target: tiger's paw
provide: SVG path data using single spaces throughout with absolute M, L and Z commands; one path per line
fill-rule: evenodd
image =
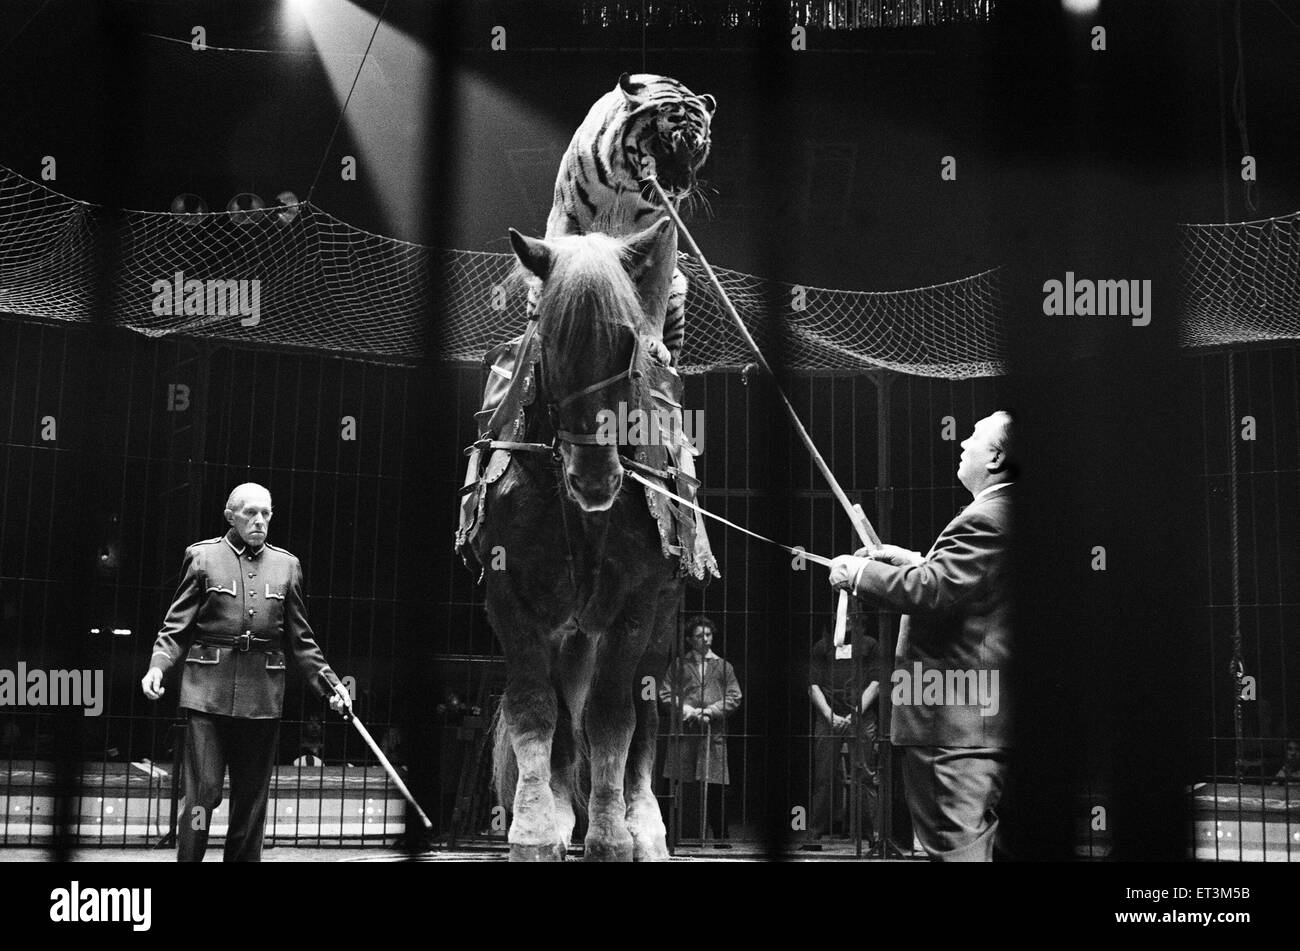
M 651 335 L 646 334 L 641 337 L 642 344 L 644 348 L 657 362 L 666 367 L 671 363 L 671 356 L 670 352 L 660 339 Z

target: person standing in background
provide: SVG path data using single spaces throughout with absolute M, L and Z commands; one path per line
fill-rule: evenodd
M 876 773 L 877 703 L 879 688 L 878 641 L 867 632 L 867 615 L 861 611 L 850 614 L 848 641 L 837 648 L 828 632 L 812 648 L 808 693 L 813 709 L 813 785 L 809 813 L 808 838 L 810 845 L 835 832 L 835 793 L 845 777 L 841 761 L 841 747 L 847 742 L 850 767 L 862 783 L 858 811 L 861 834 L 869 847 L 873 840 L 877 803 Z
M 682 831 L 686 837 L 703 836 L 701 808 L 706 810 L 709 832 L 718 839 L 725 838 L 726 832 L 723 816 L 723 789 L 729 782 L 725 720 L 740 706 L 742 695 L 733 667 L 711 650 L 716 628 L 708 617 L 696 616 L 686 622 L 688 652 L 670 663 L 659 688 L 659 701 L 669 707 L 673 729 L 669 736 L 663 775 L 671 780 L 680 780 Z M 682 730 L 676 729 L 678 711 Z

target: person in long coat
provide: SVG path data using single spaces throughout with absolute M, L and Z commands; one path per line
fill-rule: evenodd
M 717 629 L 710 619 L 700 616 L 687 621 L 687 653 L 671 662 L 659 687 L 659 699 L 668 709 L 669 737 L 663 772 L 668 779 L 680 781 L 682 831 L 683 837 L 703 836 L 700 810 L 704 786 L 708 789 L 707 825 L 716 838 L 726 837 L 723 816 L 723 787 L 730 783 L 726 737 L 726 719 L 740 707 L 742 694 L 733 666 L 710 649 Z

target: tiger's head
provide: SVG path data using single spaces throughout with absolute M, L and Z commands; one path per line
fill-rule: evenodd
M 709 94 L 697 96 L 675 79 L 657 75 L 624 73 L 618 81 L 628 112 L 628 124 L 622 139 L 624 154 L 631 168 L 639 171 L 640 179 L 653 172 L 670 196 L 676 199 L 686 198 L 696 188 L 698 172 L 708 157 L 710 145 L 710 123 L 717 101 Z

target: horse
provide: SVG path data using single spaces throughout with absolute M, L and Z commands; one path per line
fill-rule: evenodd
M 598 233 L 542 240 L 510 230 L 511 245 L 525 275 L 542 282 L 534 330 L 541 342 L 535 396 L 526 410 L 524 436 L 534 452 L 515 451 L 506 472 L 487 488 L 484 520 L 473 547 L 484 572 L 487 617 L 503 649 L 507 679 L 494 730 L 494 773 L 499 799 L 512 814 L 507 837 L 512 861 L 564 860 L 580 812 L 586 812 L 585 855 L 588 861 L 650 861 L 667 859 L 665 827 L 652 787 L 658 716 L 655 685 L 665 669 L 683 582 L 673 561 L 666 558 L 644 490 L 626 475 L 618 444 L 599 433 L 603 410 L 616 414 L 619 401 L 648 412 L 645 378 L 652 365 L 642 338 L 649 325 L 646 315 L 665 307 L 676 259 L 676 234 L 667 218 L 625 240 Z M 514 372 L 527 372 L 522 352 Z

